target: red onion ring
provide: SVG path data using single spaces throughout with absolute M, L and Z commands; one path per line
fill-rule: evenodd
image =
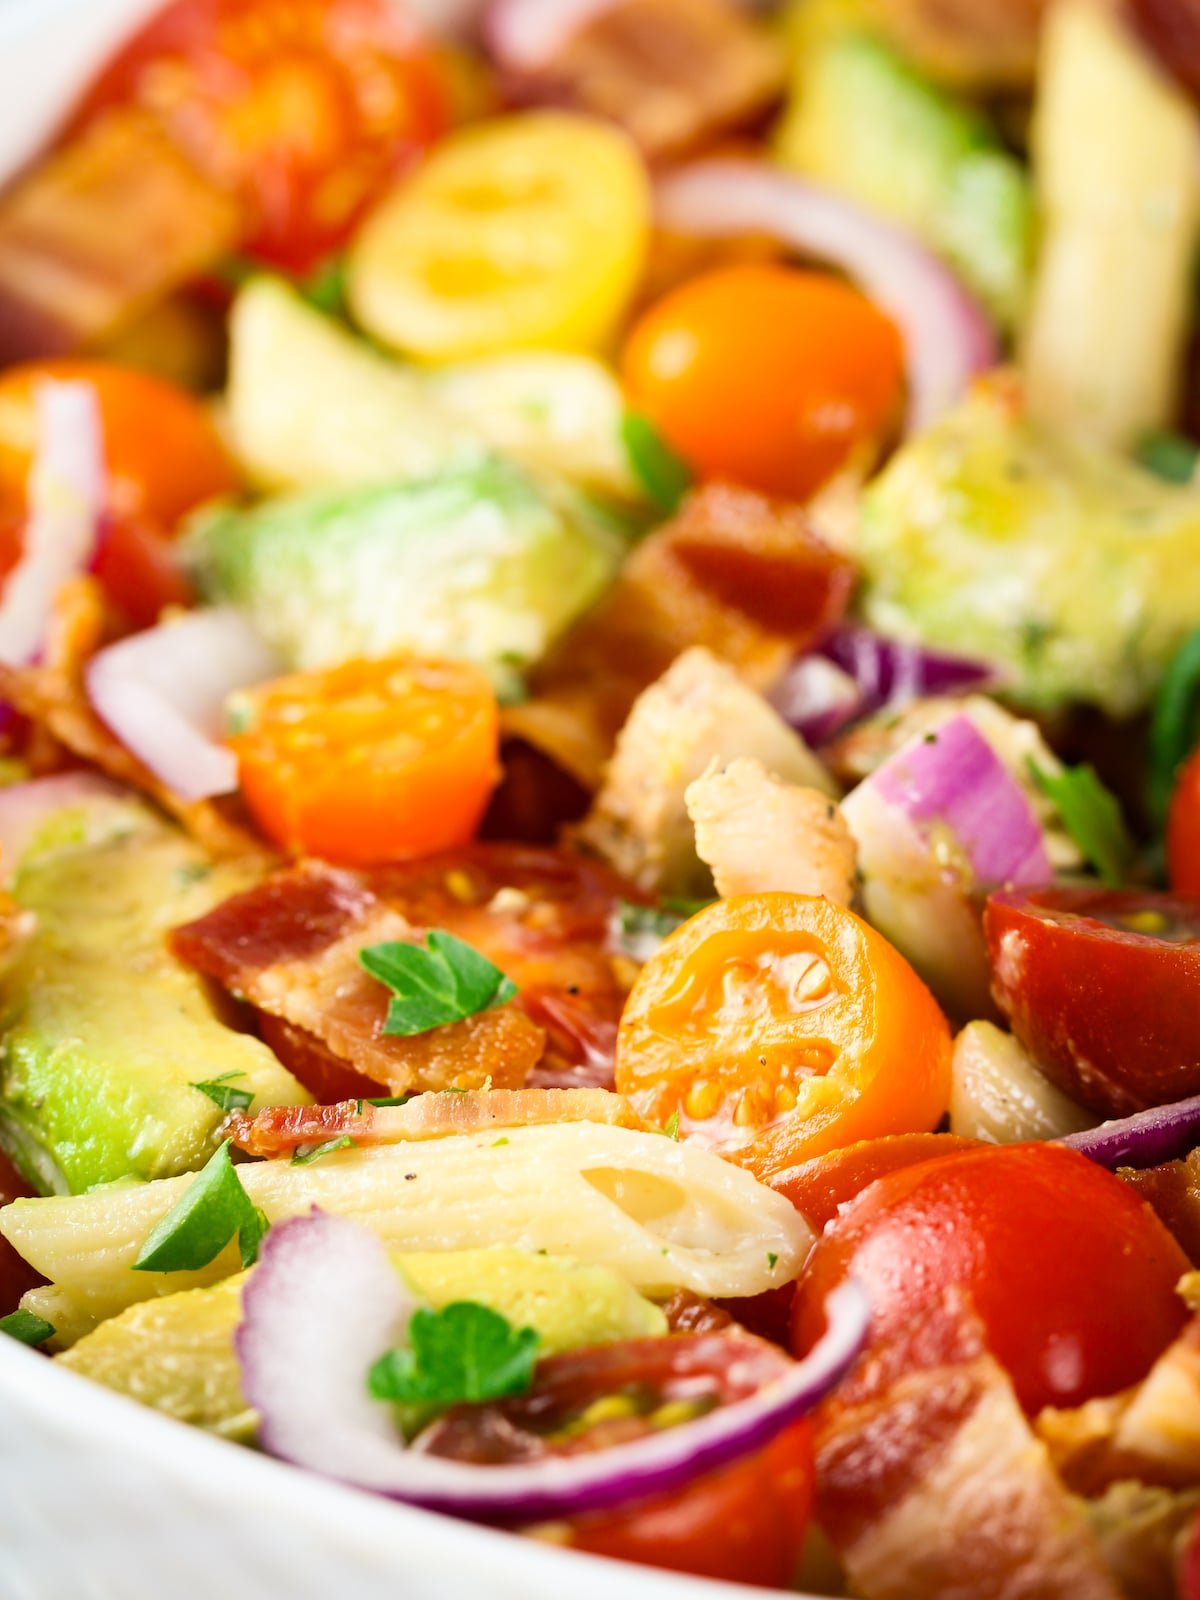
M 989 319 L 950 271 L 907 234 L 837 195 L 758 162 L 714 161 L 693 165 L 663 179 L 656 192 L 660 224 L 672 232 L 717 237 L 747 233 L 768 234 L 799 252 L 837 264 L 894 319 L 906 341 L 910 392 L 907 432 L 915 434 L 956 402 L 974 376 L 996 364 L 1000 353 Z
M 20 558 L 5 582 L 0 600 L 0 661 L 16 666 L 35 660 L 44 642 L 55 598 L 63 583 L 88 568 L 96 548 L 105 503 L 106 485 L 102 427 L 95 393 L 88 384 L 44 379 L 35 387 L 36 447 L 29 482 L 29 515 Z
M 1058 1141 L 1112 1171 L 1120 1167 L 1145 1169 L 1188 1155 L 1200 1142 L 1200 1095 L 1162 1106 L 1154 1107 L 1121 1119 L 1107 1121 L 1094 1128 L 1065 1136 Z
M 187 802 L 232 792 L 238 785 L 237 758 L 219 739 L 225 703 L 230 693 L 279 674 L 280 661 L 241 613 L 229 608 L 197 610 L 122 640 L 93 656 L 86 669 L 86 687 L 91 704 L 107 726 L 160 780 Z
M 74 771 L 0 788 L 0 869 L 5 880 L 11 879 L 23 856 L 45 822 L 56 813 L 85 806 L 98 799 L 121 800 L 131 793 L 109 780 L 89 771 Z
M 236 1343 L 247 1401 L 259 1412 L 263 1447 L 280 1458 L 390 1498 L 460 1515 L 525 1522 L 595 1510 L 671 1490 L 766 1445 L 785 1427 L 811 1410 L 845 1375 L 864 1345 L 871 1316 L 862 1286 L 849 1282 L 828 1297 L 828 1330 L 812 1352 L 777 1384 L 680 1426 L 600 1452 L 500 1466 L 451 1461 L 406 1448 L 398 1438 L 388 1408 L 369 1397 L 365 1379 L 372 1362 L 402 1341 L 415 1304 L 377 1237 L 356 1223 L 315 1210 L 310 1215 L 278 1224 L 268 1235 L 259 1265 L 246 1287 Z

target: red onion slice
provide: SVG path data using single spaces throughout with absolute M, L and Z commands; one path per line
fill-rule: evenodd
M 1059 1141 L 1111 1170 L 1121 1167 L 1149 1168 L 1187 1155 L 1200 1144 L 1200 1095 L 1166 1105 L 1152 1108 L 1122 1119 L 1107 1121 L 1094 1128 L 1065 1136 Z
M 768 234 L 803 254 L 823 259 L 840 267 L 895 320 L 906 341 L 910 389 L 908 433 L 916 433 L 957 401 L 972 377 L 996 364 L 1000 352 L 989 319 L 950 271 L 906 233 L 837 195 L 762 164 L 733 161 L 714 161 L 694 165 L 662 180 L 657 193 L 659 223 L 673 232 L 716 237 L 746 233 Z
M 55 597 L 64 582 L 88 568 L 97 545 L 106 492 L 102 427 L 95 395 L 89 384 L 42 380 L 35 389 L 36 447 L 29 482 L 29 514 L 21 557 L 5 582 L 0 603 L 0 662 L 20 666 L 35 659 L 44 641 Z
M 0 788 L 0 869 L 6 879 L 11 877 L 29 846 L 48 819 L 59 812 L 87 805 L 98 799 L 118 800 L 128 796 L 129 791 L 93 773 L 80 770 Z
M 278 658 L 242 614 L 232 609 L 206 609 L 190 613 L 119 641 L 93 657 L 86 671 L 86 687 L 94 709 L 109 728 L 168 788 L 188 802 L 233 792 L 239 780 L 235 755 L 219 741 L 225 703 L 230 693 L 277 675 L 282 670 Z
M 871 1320 L 867 1295 L 852 1282 L 833 1292 L 827 1303 L 828 1330 L 815 1349 L 777 1384 L 687 1423 L 604 1451 L 509 1465 L 481 1465 L 438 1458 L 404 1446 L 387 1407 L 368 1396 L 366 1376 L 375 1359 L 402 1342 L 415 1305 L 376 1236 L 353 1222 L 315 1210 L 309 1216 L 278 1224 L 267 1237 L 259 1265 L 246 1287 L 236 1343 L 247 1400 L 261 1415 L 261 1444 L 281 1459 L 398 1500 L 463 1515 L 521 1523 L 598 1509 L 665 1492 L 756 1450 L 814 1407 L 845 1375 L 863 1347 Z

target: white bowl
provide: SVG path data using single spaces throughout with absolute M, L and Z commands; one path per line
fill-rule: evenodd
M 319 1479 L 147 1411 L 0 1336 L 0 1600 L 281 1600 L 477 1600 L 610 1600 L 618 1590 L 624 1600 L 747 1600 L 763 1591 L 685 1578 L 571 1553 L 381 1500 Z M 132 23 L 155 8 L 156 0 L 0 0 L 0 183 L 35 152 L 88 74 Z

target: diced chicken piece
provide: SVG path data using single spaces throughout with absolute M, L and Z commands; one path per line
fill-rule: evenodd
M 620 735 L 601 790 L 579 830 L 579 839 L 645 890 L 697 896 L 711 892 L 712 875 L 696 853 L 694 831 L 685 800 L 687 788 L 715 762 L 724 763 L 741 756 L 755 757 L 767 771 L 786 781 L 832 793 L 831 779 L 805 743 L 754 690 L 708 650 L 698 647 L 685 651 L 657 681 L 639 696 Z
M 721 897 L 778 890 L 827 898 L 848 907 L 855 893 L 857 847 L 837 804 L 822 790 L 780 781 L 755 757 L 740 757 L 722 768 L 715 765 L 685 791 L 685 804 L 695 830 L 696 853 L 711 870 L 715 886 Z

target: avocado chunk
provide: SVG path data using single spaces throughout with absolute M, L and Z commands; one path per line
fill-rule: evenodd
M 218 509 L 203 515 L 190 535 L 191 556 L 202 590 L 212 599 L 241 605 L 290 666 L 307 669 L 333 665 L 357 656 L 380 657 L 399 652 L 472 660 L 498 675 L 536 660 L 573 619 L 597 599 L 615 572 L 623 548 L 621 539 L 584 497 L 552 498 L 520 471 L 495 459 L 422 482 L 325 490 L 280 497 L 249 510 Z
M 11 893 L 32 922 L 0 980 L 0 1145 L 41 1192 L 75 1193 L 118 1179 L 150 1179 L 179 1174 L 202 1164 L 213 1150 L 224 1111 L 193 1084 L 221 1078 L 259 1105 L 307 1103 L 310 1098 L 263 1044 L 219 1021 L 202 979 L 171 957 L 164 939 L 170 927 L 200 915 L 251 881 L 244 867 L 213 864 L 189 839 L 134 798 L 101 798 L 51 814 L 19 863 Z
M 899 452 L 864 497 L 859 552 L 866 578 L 861 603 L 866 619 L 882 632 L 994 662 L 1008 673 L 1005 694 L 1030 708 L 1052 710 L 1072 701 L 1097 706 L 1116 718 L 1134 714 L 1150 702 L 1167 662 L 1200 617 L 1200 489 L 1165 482 L 1129 459 L 1039 430 L 1001 380 L 979 386 L 968 400 Z
M 239 1274 L 211 1287 L 186 1290 L 132 1306 L 105 1322 L 56 1358 L 63 1365 L 174 1418 L 230 1436 L 246 1437 L 254 1432 L 255 1418 L 243 1396 L 232 1336 L 241 1316 L 241 1293 L 249 1274 Z M 550 1256 L 535 1256 L 510 1247 L 469 1251 L 399 1255 L 394 1262 L 417 1295 L 436 1310 L 454 1301 L 473 1300 L 501 1313 L 514 1327 L 532 1327 L 539 1333 L 539 1355 L 628 1338 L 658 1337 L 667 1331 L 665 1314 L 613 1271 Z
M 799 57 L 790 106 L 776 137 L 777 155 L 786 165 L 906 227 L 946 260 L 1008 330 L 1017 326 L 1027 298 L 1032 267 L 1034 211 L 1029 177 L 1019 161 L 1003 148 L 987 120 L 945 94 L 881 39 L 862 31 L 848 31 L 815 40 Z

